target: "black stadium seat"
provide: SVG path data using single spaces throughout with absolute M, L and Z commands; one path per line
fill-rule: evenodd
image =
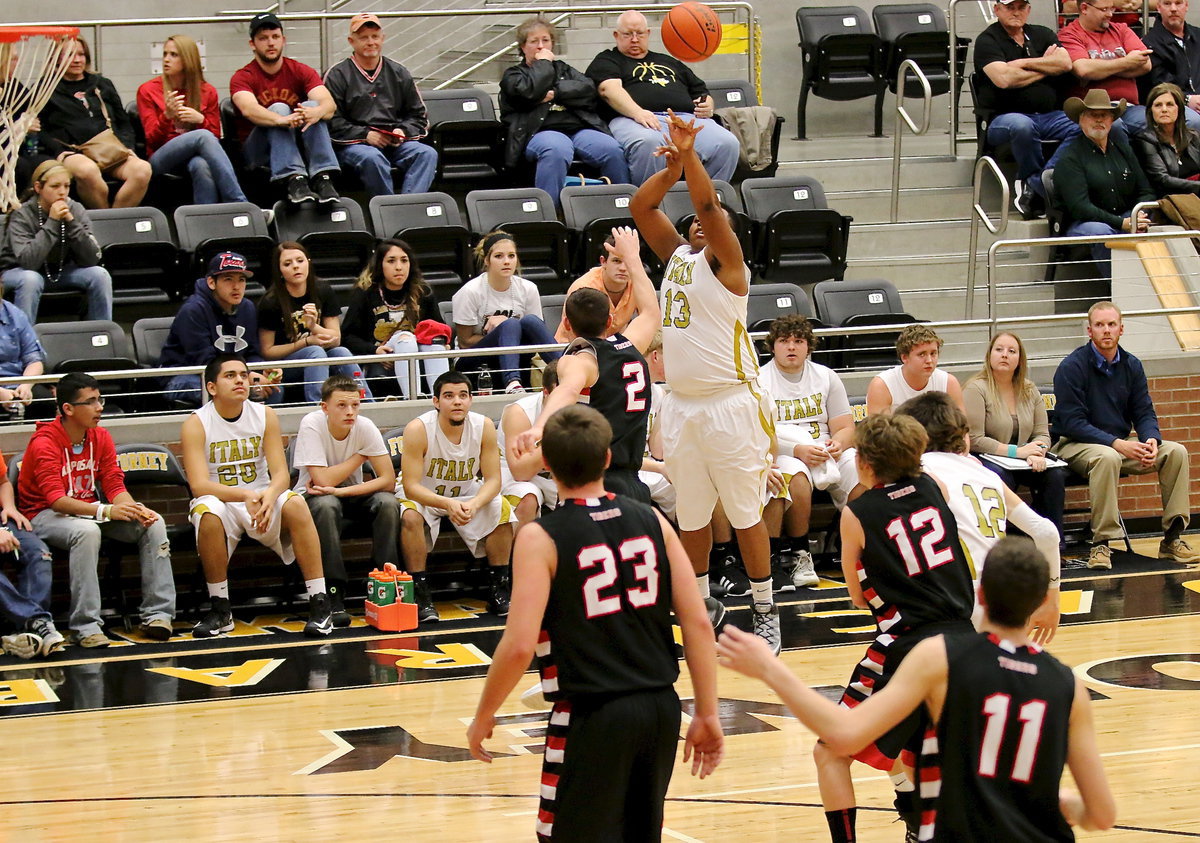
M 247 297 L 254 298 L 261 296 L 264 290 L 263 283 L 269 283 L 268 261 L 275 244 L 270 236 L 262 209 L 248 201 L 205 205 L 184 205 L 175 210 L 174 217 L 180 250 L 185 256 L 183 266 L 189 268 L 194 279 L 205 275 L 210 258 L 220 252 L 228 250 L 240 253 L 247 259 L 248 266 L 255 274 L 255 278 L 247 284 Z
M 846 101 L 875 96 L 886 88 L 887 82 L 883 75 L 883 46 L 864 10 L 856 6 L 800 7 L 795 14 L 803 58 L 803 71 L 797 109 L 797 139 L 806 139 L 806 108 L 809 95 L 836 101 Z M 876 110 L 874 136 L 882 136 L 882 113 Z
M 541 293 L 565 292 L 569 270 L 568 240 L 567 229 L 558 219 L 554 204 L 546 192 L 537 188 L 514 188 L 508 189 L 470 191 L 466 197 L 467 211 L 472 230 L 478 237 L 502 228 L 514 237 L 520 262 L 520 274 L 537 284 Z
M 361 206 L 355 200 L 340 198 L 337 202 L 328 204 L 311 202 L 298 205 L 282 200 L 275 203 L 273 226 L 277 241 L 297 241 L 309 251 L 313 266 L 313 272 L 342 294 L 351 289 L 371 257 L 375 243 L 375 237 L 367 228 Z
M 880 279 L 858 281 L 823 281 L 813 287 L 813 297 L 819 318 L 830 327 L 863 327 L 871 325 L 912 323 L 918 321 L 904 311 L 899 293 L 891 282 Z M 848 368 L 878 369 L 892 366 L 897 362 L 894 347 L 898 332 L 843 336 L 831 349 L 841 349 L 841 365 Z
M 849 230 L 852 219 L 828 207 L 822 185 L 816 178 L 799 175 L 744 180 L 741 187 L 747 215 L 754 223 L 756 232 L 752 261 L 764 278 L 801 283 L 843 278 L 846 267 Z
M 140 304 L 166 302 L 169 296 L 177 298 L 190 291 L 190 282 L 186 291 L 180 289 L 178 279 L 178 248 L 173 240 L 168 220 L 162 211 L 154 207 L 143 206 L 130 208 L 95 209 L 88 212 L 88 218 L 102 253 L 102 263 L 112 276 L 114 303 Z
M 399 238 L 413 246 L 418 255 L 423 276 L 439 300 L 447 300 L 462 283 L 474 275 L 470 233 L 463 224 L 458 205 L 450 195 L 441 192 L 371 197 L 369 205 L 371 220 L 376 234 L 380 239 Z
M 87 320 L 75 322 L 38 323 L 34 329 L 46 354 L 45 369 L 48 374 L 65 374 L 71 372 L 93 372 L 137 369 L 138 365 L 134 359 L 134 351 L 123 329 L 115 322 L 104 320 Z M 130 411 L 137 402 L 124 399 L 131 391 L 129 383 L 122 380 L 101 380 L 101 392 L 107 400 L 120 399 L 119 406 L 115 404 L 109 410 Z
M 148 317 L 137 320 L 132 327 L 132 338 L 137 361 L 140 366 L 148 368 L 156 368 L 159 364 L 162 349 L 175 317 Z
M 872 13 L 876 30 L 884 46 L 884 76 L 889 90 L 896 94 L 899 68 L 904 61 L 911 60 L 918 65 L 930 83 L 931 92 L 935 96 L 948 93 L 950 84 L 950 48 L 945 9 L 931 3 L 885 4 L 874 7 Z M 955 50 L 958 85 L 963 81 L 968 40 L 960 38 Z M 910 74 L 904 96 L 920 97 L 924 92 L 915 76 Z M 876 110 L 877 120 L 882 115 L 884 91 L 880 90 L 876 96 Z
M 425 141 L 439 153 L 435 183 L 441 185 L 467 185 L 484 186 L 497 183 L 503 167 L 505 129 L 498 119 L 490 95 L 476 88 L 430 90 L 422 92 L 430 123 L 429 133 Z
M 565 225 L 573 236 L 576 259 L 573 268 L 575 272 L 581 274 L 597 264 L 599 257 L 606 255 L 603 243 L 615 225 L 634 225 L 628 207 L 636 187 L 629 184 L 601 184 L 564 187 L 560 195 Z M 648 250 L 643 248 L 643 260 Z
M 714 101 L 714 109 L 749 107 L 761 105 L 753 84 L 745 79 L 706 81 L 706 86 Z M 772 163 L 766 167 L 754 171 L 740 161 L 732 179 L 737 182 L 746 178 L 775 176 L 779 161 L 779 149 L 784 118 L 774 108 L 776 120 L 770 143 Z

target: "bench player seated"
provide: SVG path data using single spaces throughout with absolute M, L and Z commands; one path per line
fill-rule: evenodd
M 1051 521 L 1039 515 L 998 477 L 969 452 L 969 424 L 965 415 L 944 392 L 927 392 L 905 402 L 895 410 L 896 414 L 910 416 L 924 427 L 928 437 L 921 467 L 945 487 L 948 504 L 954 513 L 963 547 L 976 587 L 989 551 L 1004 538 L 1009 523 L 1031 538 L 1050 566 L 1050 580 L 1045 602 L 1033 614 L 1034 638 L 1040 645 L 1050 641 L 1058 628 L 1060 600 L 1060 554 L 1057 529 Z M 982 614 L 977 604 L 974 617 L 977 627 Z
M 663 450 L 659 411 L 666 399 L 665 376 L 662 348 L 662 334 L 660 329 L 644 353 L 651 380 L 650 404 L 647 428 L 647 445 L 639 477 L 649 490 L 652 501 L 671 523 L 675 524 L 676 494 L 663 461 Z
M 402 507 L 401 546 L 409 572 L 413 577 L 419 622 L 438 621 L 425 573 L 428 549 L 438 540 L 443 515 L 447 517 L 474 557 L 487 557 L 490 583 L 487 610 L 495 615 L 507 615 L 509 604 L 509 562 L 515 517 L 509 504 L 500 494 L 501 483 L 500 454 L 494 422 L 485 416 L 470 411 L 472 397 L 467 376 L 454 370 L 440 375 L 434 385 L 433 410 L 428 411 L 405 426 L 401 467 Z
M 783 475 L 784 491 L 769 501 L 763 513 L 772 542 L 773 590 L 786 591 L 818 584 L 808 538 L 813 488 L 828 490 L 839 510 L 860 491 L 853 447 L 854 423 L 844 384 L 834 371 L 809 359 L 818 342 L 807 318 L 790 314 L 775 320 L 770 327 L 767 339 L 773 358 L 760 368 L 759 382 L 775 399 L 776 414 L 775 427 L 777 447 L 774 466 Z
M 544 464 L 540 446 L 527 453 L 519 453 L 516 444 L 518 436 L 531 428 L 541 412 L 544 400 L 558 385 L 557 369 L 558 360 L 548 362 L 542 372 L 542 390 L 522 397 L 505 407 L 498 432 L 498 442 L 503 458 L 501 464 L 501 494 L 514 509 L 516 519 L 514 538 L 523 526 L 539 516 L 543 507 L 554 508 L 557 504 L 557 490 Z
M 184 469 L 193 495 L 188 516 L 196 531 L 196 541 L 212 607 L 193 630 L 193 638 L 210 638 L 234 630 L 228 583 L 228 561 L 242 536 L 249 536 L 274 551 L 287 564 L 298 562 L 309 599 L 309 616 L 303 634 L 313 637 L 328 635 L 333 628 L 330 604 L 323 575 L 319 539 L 305 498 L 290 490 L 290 476 L 277 416 L 272 408 L 248 400 L 251 378 L 245 360 L 237 354 L 218 354 L 204 369 L 205 388 L 211 400 L 184 421 L 181 440 Z
M 979 601 L 984 608 L 981 631 L 936 635 L 918 643 L 884 688 L 854 708 L 839 707 L 796 677 L 755 637 L 728 626 L 717 643 L 720 664 L 769 685 L 797 718 L 832 748 L 847 755 L 857 753 L 919 708 L 932 720 L 921 748 L 922 794 L 920 841 L 1002 840 L 1007 841 L 1073 841 L 1072 825 L 1089 830 L 1111 828 L 1117 813 L 1097 749 L 1088 689 L 1074 673 L 1027 637 L 1032 613 L 1043 603 L 1049 578 L 1047 562 L 1027 538 L 1006 538 L 989 552 L 979 588 Z M 1063 765 L 1069 766 L 1077 792 L 1061 787 Z

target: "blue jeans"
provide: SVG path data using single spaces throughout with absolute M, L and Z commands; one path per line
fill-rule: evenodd
M 553 344 L 557 342 L 552 333 L 541 318 L 531 314 L 527 314 L 519 318 L 513 317 L 506 320 L 484 336 L 473 348 L 505 348 L 524 345 Z M 497 366 L 499 378 L 496 388 L 503 389 L 513 381 L 523 381 L 519 372 L 520 356 L 515 353 L 500 353 L 495 359 Z M 540 355 L 547 363 L 562 356 L 560 352 L 544 352 Z M 477 367 L 491 359 L 484 357 L 471 358 L 468 365 Z
M 1040 196 L 1045 197 L 1040 175 L 1044 169 L 1053 168 L 1069 141 L 1080 134 L 1080 127 L 1060 110 L 1041 114 L 1005 113 L 996 115 L 987 128 L 987 141 L 995 147 L 1008 142 L 1018 167 L 1017 178 L 1023 181 Z M 1059 140 L 1060 144 L 1049 160 L 1044 160 L 1042 140 Z
M 395 353 L 411 353 L 447 350 L 445 345 L 419 345 L 412 331 L 399 331 L 391 336 L 387 342 Z M 449 358 L 427 358 L 418 362 L 418 369 L 423 369 L 429 394 L 433 394 L 433 384 L 439 376 L 449 370 Z M 399 360 L 395 362 L 394 373 L 404 398 L 411 399 L 418 397 L 410 389 L 410 367 L 407 361 Z
M 337 373 L 352 377 L 359 371 L 358 366 L 349 364 L 335 365 L 331 367 L 328 363 L 329 359 L 353 356 L 349 350 L 339 346 L 328 350 L 319 346 L 305 346 L 283 358 L 287 360 L 320 360 L 321 364 L 300 368 L 287 368 L 282 370 L 284 375 L 283 379 L 285 383 L 303 383 L 305 402 L 314 404 L 320 402 L 322 384 L 329 376 L 331 369 Z
M 253 167 L 267 166 L 270 171 L 270 180 L 275 181 L 295 175 L 307 175 L 312 176 L 331 171 L 339 171 L 339 166 L 330 141 L 327 121 L 320 121 L 303 132 L 289 127 L 271 127 L 255 126 L 244 143 L 243 150 L 247 165 Z M 268 107 L 270 111 L 285 116 L 293 113 L 293 109 L 282 103 L 276 103 Z M 316 101 L 307 101 L 301 104 L 307 107 L 316 105 Z M 303 158 L 299 147 L 302 142 L 304 149 Z
M 535 186 L 549 194 L 557 207 L 561 207 L 559 196 L 570 165 L 576 157 L 588 164 L 595 167 L 614 184 L 629 183 L 630 173 L 620 144 L 612 136 L 593 129 L 583 129 L 570 136 L 557 131 L 549 130 L 537 132 L 528 141 L 525 151 L 525 158 L 532 161 L 536 159 Z
M 139 522 L 113 521 L 98 523 L 90 519 L 59 514 L 48 508 L 38 513 L 32 520 L 34 528 L 40 538 L 50 545 L 68 550 L 71 604 L 69 625 L 81 638 L 101 631 L 101 599 L 98 575 L 100 544 L 103 537 L 138 545 L 142 590 L 141 617 L 143 621 L 159 619 L 171 620 L 175 613 L 176 594 L 165 522 L 161 516 L 145 528 Z
M 16 586 L 5 574 L 0 573 L 0 614 L 23 629 L 30 620 L 39 617 L 51 617 L 49 610 L 52 575 L 52 562 L 50 552 L 46 545 L 35 533 L 18 528 L 10 521 L 8 528 L 20 543 L 18 549 L 13 553 L 0 555 L 0 559 L 9 555 L 14 556 L 18 569 Z
M 164 397 L 169 400 L 176 401 L 197 408 L 201 406 L 203 399 L 203 390 L 202 375 L 178 375 L 170 378 L 164 390 Z M 276 389 L 274 393 L 265 400 L 266 404 L 278 404 L 282 401 L 283 395 L 281 389 Z
M 220 202 L 242 202 L 247 201 L 228 157 L 216 136 L 206 129 L 197 129 L 172 138 L 155 152 L 150 161 L 154 175 L 182 175 L 185 170 L 191 177 L 193 192 L 193 203 L 198 204 L 212 204 Z
M 437 165 L 437 153 L 434 148 L 418 141 L 407 141 L 401 144 L 380 149 L 365 143 L 339 145 L 335 151 L 340 162 L 355 171 L 364 184 L 370 196 L 428 192 L 435 177 Z M 392 166 L 402 170 L 403 177 L 399 192 L 394 189 Z
M 1070 237 L 1079 236 L 1100 236 L 1126 233 L 1105 223 L 1097 221 L 1090 221 L 1086 222 L 1074 222 L 1064 231 L 1064 236 Z M 1092 257 L 1099 264 L 1102 277 L 1111 279 L 1111 251 L 1101 241 L 1090 245 Z
M 667 117 L 666 113 L 657 113 L 663 130 L 648 129 L 630 118 L 618 117 L 609 122 L 610 131 L 623 149 L 628 163 L 632 185 L 641 185 L 652 175 L 665 167 L 665 159 L 654 155 L 657 148 L 665 143 Z M 729 181 L 736 168 L 740 152 L 740 144 L 734 135 L 713 120 L 696 118 L 696 125 L 704 127 L 695 138 L 695 149 L 705 169 L 712 179 Z M 683 119 L 689 120 L 693 115 L 683 114 Z
M 31 323 L 36 324 L 40 300 L 47 286 L 52 292 L 64 289 L 83 290 L 87 297 L 87 318 L 94 320 L 111 320 L 113 303 L 112 280 L 107 270 L 101 266 L 80 267 L 68 262 L 57 280 L 48 286 L 45 277 L 38 272 L 17 267 L 6 270 L 0 278 L 5 289 L 13 291 L 15 305 L 27 315 Z

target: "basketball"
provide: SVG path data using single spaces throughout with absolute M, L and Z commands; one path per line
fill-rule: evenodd
M 698 62 L 710 57 L 720 45 L 722 34 L 722 25 L 718 16 L 712 9 L 702 3 L 688 1 L 671 8 L 662 22 L 661 35 L 664 46 L 675 57 L 686 62 Z

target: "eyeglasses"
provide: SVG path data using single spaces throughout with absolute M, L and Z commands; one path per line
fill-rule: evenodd
M 644 40 L 648 38 L 650 34 L 649 30 L 618 30 L 617 34 L 624 38 L 631 39 L 636 38 L 642 40 Z
M 94 397 L 86 401 L 76 402 L 67 402 L 71 406 L 93 406 L 103 409 L 107 400 L 103 397 Z

